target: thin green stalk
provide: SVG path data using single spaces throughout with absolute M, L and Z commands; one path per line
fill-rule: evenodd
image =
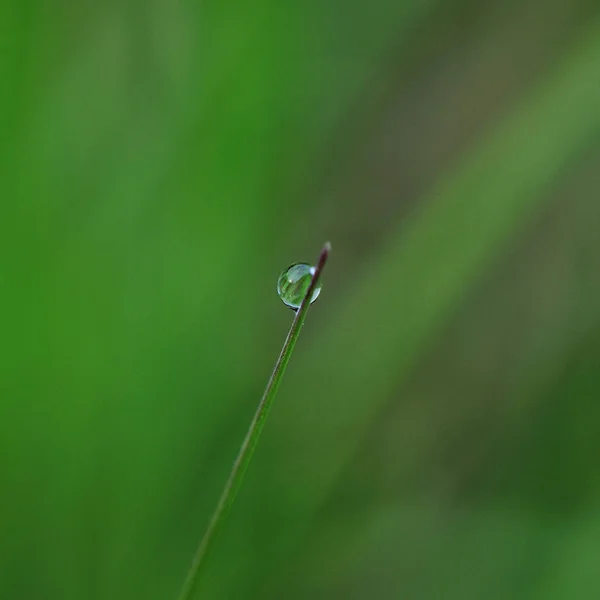
M 230 474 L 210 521 L 206 531 L 199 545 L 178 600 L 191 600 L 201 569 L 216 538 L 227 517 L 239 489 L 257 443 L 269 410 L 275 396 L 299 335 L 308 311 L 313 292 L 317 285 L 331 249 L 331 245 L 327 241 L 322 250 L 312 280 L 301 305 L 297 311 L 272 373 L 232 468 Z

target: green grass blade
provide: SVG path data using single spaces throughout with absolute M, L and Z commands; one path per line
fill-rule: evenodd
M 188 600 L 192 598 L 201 569 L 204 564 L 221 528 L 226 520 L 240 487 L 258 441 L 268 413 L 275 397 L 299 336 L 310 306 L 313 293 L 319 281 L 331 248 L 330 244 L 326 243 L 320 255 L 312 280 L 301 305 L 298 309 L 264 392 L 251 423 L 214 512 L 211 518 L 207 529 L 199 545 L 178 600 Z

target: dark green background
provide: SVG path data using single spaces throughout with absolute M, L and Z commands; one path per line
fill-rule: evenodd
M 598 600 L 600 593 L 600 7 L 596 0 L 427 0 L 270 0 L 254 2 L 3 0 L 0 6 L 0 231 L 2 302 L 0 382 L 0 599 L 5 600 L 174 600 L 293 317 L 274 294 L 277 275 L 289 263 L 315 260 L 325 239 L 334 244 L 320 299 L 312 309 L 237 503 L 203 577 L 198 599 Z

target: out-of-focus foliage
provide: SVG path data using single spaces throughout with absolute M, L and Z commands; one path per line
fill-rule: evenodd
M 229 523 L 215 548 L 197 597 L 215 600 L 290 599 L 597 599 L 600 594 L 600 434 L 600 75 L 600 7 L 595 0 L 454 1 L 418 0 L 266 2 L 88 2 L 9 0 L 0 5 L 0 143 L 2 330 L 0 385 L 0 598 L 8 600 L 159 600 L 175 598 L 292 318 L 275 294 L 276 275 L 291 262 L 313 260 L 326 238 L 334 243 L 322 294 L 312 310 Z

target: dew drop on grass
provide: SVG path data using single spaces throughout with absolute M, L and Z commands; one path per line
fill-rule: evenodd
M 288 306 L 293 309 L 299 309 L 311 283 L 315 271 L 315 267 L 309 264 L 303 263 L 295 263 L 290 266 L 281 273 L 278 279 L 277 288 L 277 292 L 282 301 Z M 321 290 L 321 281 L 314 289 L 311 300 L 311 305 L 318 297 Z

